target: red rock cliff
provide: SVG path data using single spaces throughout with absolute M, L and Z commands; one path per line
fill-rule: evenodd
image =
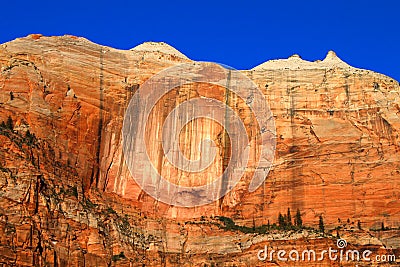
M 279 213 L 285 213 L 288 208 L 301 211 L 304 225 L 317 228 L 319 215 L 323 217 L 327 230 L 336 229 L 357 247 L 367 245 L 377 251 L 385 246 L 395 249 L 399 246 L 396 230 L 380 232 L 367 229 L 398 228 L 400 220 L 399 109 L 399 82 L 381 74 L 351 67 L 342 61 L 331 51 L 323 61 L 307 62 L 296 55 L 284 60 L 272 60 L 243 73 L 255 82 L 264 94 L 275 117 L 277 146 L 273 168 L 262 186 L 252 193 L 247 191 L 248 175 L 221 200 L 208 205 L 192 208 L 173 207 L 155 200 L 143 192 L 131 177 L 124 160 L 121 143 L 121 131 L 125 111 L 133 95 L 146 80 L 163 69 L 191 60 L 165 43 L 146 43 L 127 51 L 101 46 L 75 36 L 47 37 L 32 35 L 0 45 L 0 122 L 4 120 L 0 132 L 0 202 L 0 261 L 8 266 L 110 266 L 214 266 L 266 266 L 257 259 L 257 251 L 267 245 L 273 248 L 282 248 L 314 246 L 317 250 L 335 242 L 335 238 L 304 230 L 298 233 L 276 230 L 261 233 L 255 230 L 259 226 L 277 222 Z M 225 95 L 225 89 L 202 86 L 198 88 L 178 88 L 173 95 L 167 95 L 156 109 L 162 115 L 151 118 L 152 127 L 162 124 L 170 104 L 202 94 L 217 98 Z M 222 130 L 218 126 L 201 121 L 185 128 L 182 136 L 183 152 L 191 154 L 194 147 L 190 140 L 201 140 L 206 134 L 218 138 Z M 213 166 L 213 172 L 218 173 L 223 169 L 224 146 L 220 145 L 222 155 Z M 189 182 L 208 183 L 212 177 L 186 177 Z M 217 216 L 232 219 L 235 225 L 229 229 Z M 340 266 L 337 262 L 323 261 L 321 266 Z M 251 117 L 244 115 L 245 124 L 251 128 Z M 160 153 L 155 147 L 150 149 L 156 159 Z M 235 108 L 240 109 L 246 104 L 238 101 Z M 358 221 L 362 229 L 355 230 Z M 149 143 L 155 145 L 150 136 Z

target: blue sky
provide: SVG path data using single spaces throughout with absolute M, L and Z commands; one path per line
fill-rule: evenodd
M 312 0 L 294 1 L 244 1 L 171 1 L 74 1 L 63 2 L 57 1 L 12 1 L 1 2 L 2 16 L 0 34 L 0 44 L 33 33 L 41 33 L 45 35 L 59 35 L 70 34 L 85 37 L 97 43 L 123 49 L 129 49 L 145 41 L 163 41 L 169 43 L 192 59 L 223 63 L 238 69 L 248 69 L 269 59 L 286 58 L 295 53 L 300 54 L 303 59 L 310 60 L 323 59 L 328 50 L 333 50 L 345 61 L 352 65 L 380 72 L 400 80 L 400 1 L 353 1 L 349 0 L 321 1 Z

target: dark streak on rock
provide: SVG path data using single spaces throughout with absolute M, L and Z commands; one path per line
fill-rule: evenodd
M 101 152 L 102 132 L 104 120 L 103 122 L 104 95 L 103 80 L 104 73 L 103 75 L 104 67 L 104 57 L 103 50 L 101 47 L 100 52 L 100 66 L 99 87 L 100 91 L 99 94 L 100 98 L 99 113 L 99 119 L 98 132 L 97 137 L 98 135 L 98 141 L 96 151 L 96 161 L 97 165 L 96 168 L 97 168 L 95 176 L 96 182 L 95 180 L 96 186 L 98 186 L 100 178 L 100 165 L 101 155 L 100 157 Z M 90 184 L 93 184 L 94 180 L 92 175 Z

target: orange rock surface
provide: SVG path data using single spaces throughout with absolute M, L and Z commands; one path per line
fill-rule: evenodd
M 10 266 L 275 266 L 277 262 L 260 262 L 256 253 L 266 245 L 273 249 L 312 248 L 322 250 L 335 245 L 336 238 L 310 229 L 293 231 L 273 230 L 261 233 L 253 230 L 260 226 L 277 222 L 279 213 L 300 210 L 304 225 L 318 229 L 318 216 L 323 217 L 327 232 L 345 237 L 353 248 L 368 248 L 377 253 L 398 253 L 400 218 L 400 158 L 399 154 L 400 104 L 399 83 L 389 77 L 370 71 L 350 67 L 331 51 L 323 61 L 308 62 L 295 55 L 287 59 L 269 61 L 243 73 L 256 83 L 265 96 L 275 119 L 277 145 L 273 167 L 263 185 L 254 192 L 247 191 L 250 180 L 248 173 L 232 191 L 220 200 L 207 205 L 191 208 L 176 207 L 159 202 L 142 191 L 132 178 L 126 166 L 121 143 L 121 133 L 125 111 L 133 95 L 148 78 L 164 69 L 191 60 L 165 43 L 145 43 L 130 50 L 119 50 L 95 44 L 83 38 L 71 36 L 55 37 L 33 35 L 0 45 L 0 123 L 0 167 L 0 263 Z M 219 99 L 227 93 L 223 89 L 200 84 L 198 88 L 178 88 L 156 107 L 149 127 L 155 129 L 162 124 L 168 111 L 182 100 L 204 95 Z M 197 142 L 210 134 L 216 141 L 223 133 L 222 127 L 205 120 L 199 120 L 184 128 L 181 137 L 183 152 L 197 159 Z M 150 134 L 148 140 L 150 156 L 162 163 L 161 172 L 171 172 L 155 143 L 156 137 Z M 221 174 L 227 147 L 220 143 L 218 157 L 212 167 L 212 173 Z M 183 182 L 189 185 L 206 183 L 214 178 L 210 176 L 188 175 Z M 352 263 L 342 263 L 325 260 L 313 266 L 353 266 Z M 220 221 L 218 215 L 232 219 L 236 225 L 231 230 Z M 242 115 L 249 132 L 254 132 L 251 116 Z M 233 106 L 238 110 L 245 110 L 245 103 L 237 100 Z M 294 266 L 311 266 L 307 263 L 297 262 Z M 373 266 L 377 263 L 362 263 L 358 266 Z M 383 227 L 391 231 L 371 231 Z

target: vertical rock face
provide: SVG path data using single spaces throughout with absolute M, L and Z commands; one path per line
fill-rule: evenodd
M 267 245 L 274 249 L 311 246 L 321 250 L 335 240 L 305 231 L 294 233 L 276 230 L 260 233 L 257 227 L 277 222 L 279 213 L 299 210 L 305 225 L 315 227 L 321 215 L 327 229 L 336 229 L 356 248 L 369 248 L 378 253 L 382 244 L 394 249 L 398 248 L 398 233 L 392 229 L 400 227 L 400 188 L 399 139 L 400 115 L 399 82 L 381 74 L 351 67 L 330 51 L 323 61 L 308 62 L 295 55 L 285 60 L 271 60 L 243 73 L 253 80 L 264 94 L 275 120 L 277 145 L 273 167 L 263 185 L 254 192 L 247 191 L 251 176 L 247 173 L 236 187 L 223 198 L 210 204 L 193 208 L 174 207 L 157 201 L 142 191 L 132 178 L 127 168 L 122 150 L 122 129 L 125 112 L 131 98 L 145 81 L 162 70 L 191 60 L 165 43 L 145 43 L 127 51 L 101 46 L 73 36 L 54 37 L 30 36 L 0 45 L 0 124 L 0 176 L 0 262 L 10 266 L 52 265 L 69 266 L 128 266 L 137 262 L 151 266 L 195 266 L 228 263 L 240 266 L 265 265 L 257 259 L 257 251 Z M 230 152 L 222 125 L 203 119 L 192 121 L 184 127 L 179 135 L 181 151 L 189 158 L 199 158 L 198 143 L 206 138 L 213 139 L 217 148 L 217 156 L 206 175 L 178 173 L 169 165 L 158 143 L 166 117 L 175 106 L 187 100 L 205 96 L 225 101 L 240 115 L 251 138 L 256 138 L 257 127 L 245 103 L 231 95 L 224 88 L 205 84 L 178 87 L 162 98 L 154 109 L 148 123 L 147 135 L 148 153 L 163 174 L 167 174 L 172 182 L 190 186 L 207 184 L 223 172 Z M 321 266 L 336 266 L 335 262 L 323 261 Z M 393 230 L 382 232 L 367 230 L 386 228 Z M 357 220 L 362 229 L 354 230 Z M 256 156 L 259 151 L 249 152 Z

